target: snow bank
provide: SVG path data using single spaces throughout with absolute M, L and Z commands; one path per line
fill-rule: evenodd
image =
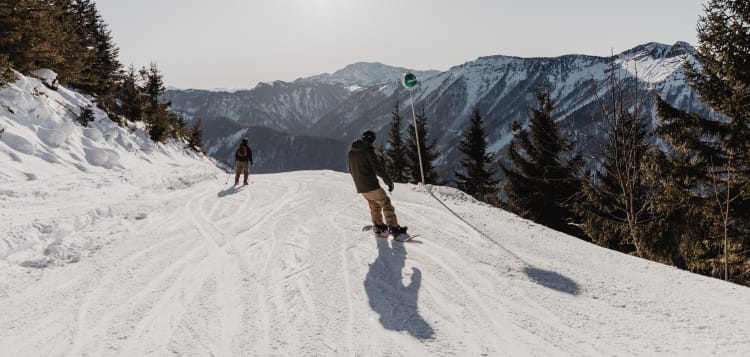
M 80 234 L 97 221 L 147 216 L 137 208 L 116 209 L 123 200 L 139 200 L 133 195 L 143 187 L 174 189 L 216 176 L 218 172 L 212 160 L 185 149 L 185 143 L 174 142 L 166 144 L 152 142 L 142 122 L 121 127 L 95 106 L 91 98 L 65 88 L 48 86 L 56 81 L 56 74 L 48 70 L 38 70 L 32 78 L 18 73 L 18 80 L 0 88 L 0 204 L 0 269 L 5 264 L 20 265 L 25 267 L 40 268 L 77 262 L 93 248 L 115 237 L 105 234 Z M 92 106 L 95 119 L 88 127 L 83 127 L 75 120 L 81 108 Z
M 12 149 L 21 153 L 29 155 L 34 155 L 36 151 L 33 143 L 21 136 L 15 134 L 10 130 L 9 130 L 3 134 L 2 141 L 8 146 Z
M 142 165 L 171 161 L 176 156 L 184 157 L 183 146 L 179 143 L 164 145 L 151 142 L 145 128 L 141 125 L 134 131 L 116 124 L 94 105 L 91 98 L 62 87 L 55 90 L 44 85 L 56 80 L 56 74 L 48 70 L 36 70 L 33 75 L 38 78 L 24 76 L 16 72 L 19 78 L 16 82 L 0 88 L 0 127 L 5 129 L 0 138 L 0 163 L 2 167 L 0 183 L 9 183 L 34 177 L 41 180 L 83 172 L 96 172 L 103 173 L 110 169 L 140 170 Z M 81 109 L 89 105 L 93 107 L 95 119 L 88 127 L 82 127 L 75 120 Z
M 44 84 L 52 88 L 56 88 L 58 84 L 57 78 L 57 74 L 53 71 L 49 69 L 38 69 L 31 72 L 32 76 L 33 76 L 43 81 Z

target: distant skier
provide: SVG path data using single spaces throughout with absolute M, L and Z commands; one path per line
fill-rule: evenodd
M 357 192 L 362 194 L 369 204 L 374 234 L 380 234 L 386 231 L 395 236 L 406 232 L 407 228 L 399 226 L 395 211 L 387 194 L 380 186 L 377 177 L 381 177 L 388 187 L 389 192 L 393 192 L 394 184 L 385 171 L 381 162 L 376 154 L 372 145 L 376 137 L 374 132 L 367 130 L 362 134 L 361 139 L 354 140 L 348 152 L 348 159 L 349 171 L 354 181 Z
M 236 163 L 236 167 L 235 186 L 239 184 L 240 173 L 244 173 L 244 177 L 243 184 L 248 186 L 248 174 L 249 166 L 253 166 L 252 152 L 248 144 L 248 138 L 243 138 L 240 144 L 235 153 Z

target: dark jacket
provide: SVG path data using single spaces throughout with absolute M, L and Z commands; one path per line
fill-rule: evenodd
M 393 183 L 386 173 L 381 162 L 376 154 L 371 144 L 358 138 L 352 143 L 348 152 L 349 171 L 354 181 L 357 192 L 360 193 L 368 192 L 380 188 L 377 176 L 381 177 L 388 186 Z
M 252 152 L 251 150 L 247 144 L 240 144 L 235 153 L 235 159 L 238 161 L 248 161 L 251 165 L 253 162 L 252 156 Z M 241 148 L 243 148 L 243 146 L 246 150 L 246 155 L 242 156 L 240 155 L 241 153 Z

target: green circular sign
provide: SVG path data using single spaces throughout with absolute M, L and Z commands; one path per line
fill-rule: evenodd
M 410 89 L 412 89 L 417 83 L 416 77 L 414 74 L 410 73 L 405 73 L 403 76 L 402 80 L 402 84 L 405 88 Z

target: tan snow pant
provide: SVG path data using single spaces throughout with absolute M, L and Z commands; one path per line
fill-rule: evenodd
M 243 183 L 246 184 L 248 183 L 248 176 L 249 162 L 247 161 L 237 161 L 236 166 L 236 168 L 235 185 L 239 184 L 240 173 L 244 173 L 244 179 Z
M 372 191 L 366 192 L 362 194 L 367 201 L 369 205 L 372 221 L 374 224 L 383 225 L 383 217 L 385 217 L 385 223 L 389 226 L 398 226 L 398 222 L 395 213 L 395 209 L 392 205 L 390 199 L 382 188 L 377 189 Z

